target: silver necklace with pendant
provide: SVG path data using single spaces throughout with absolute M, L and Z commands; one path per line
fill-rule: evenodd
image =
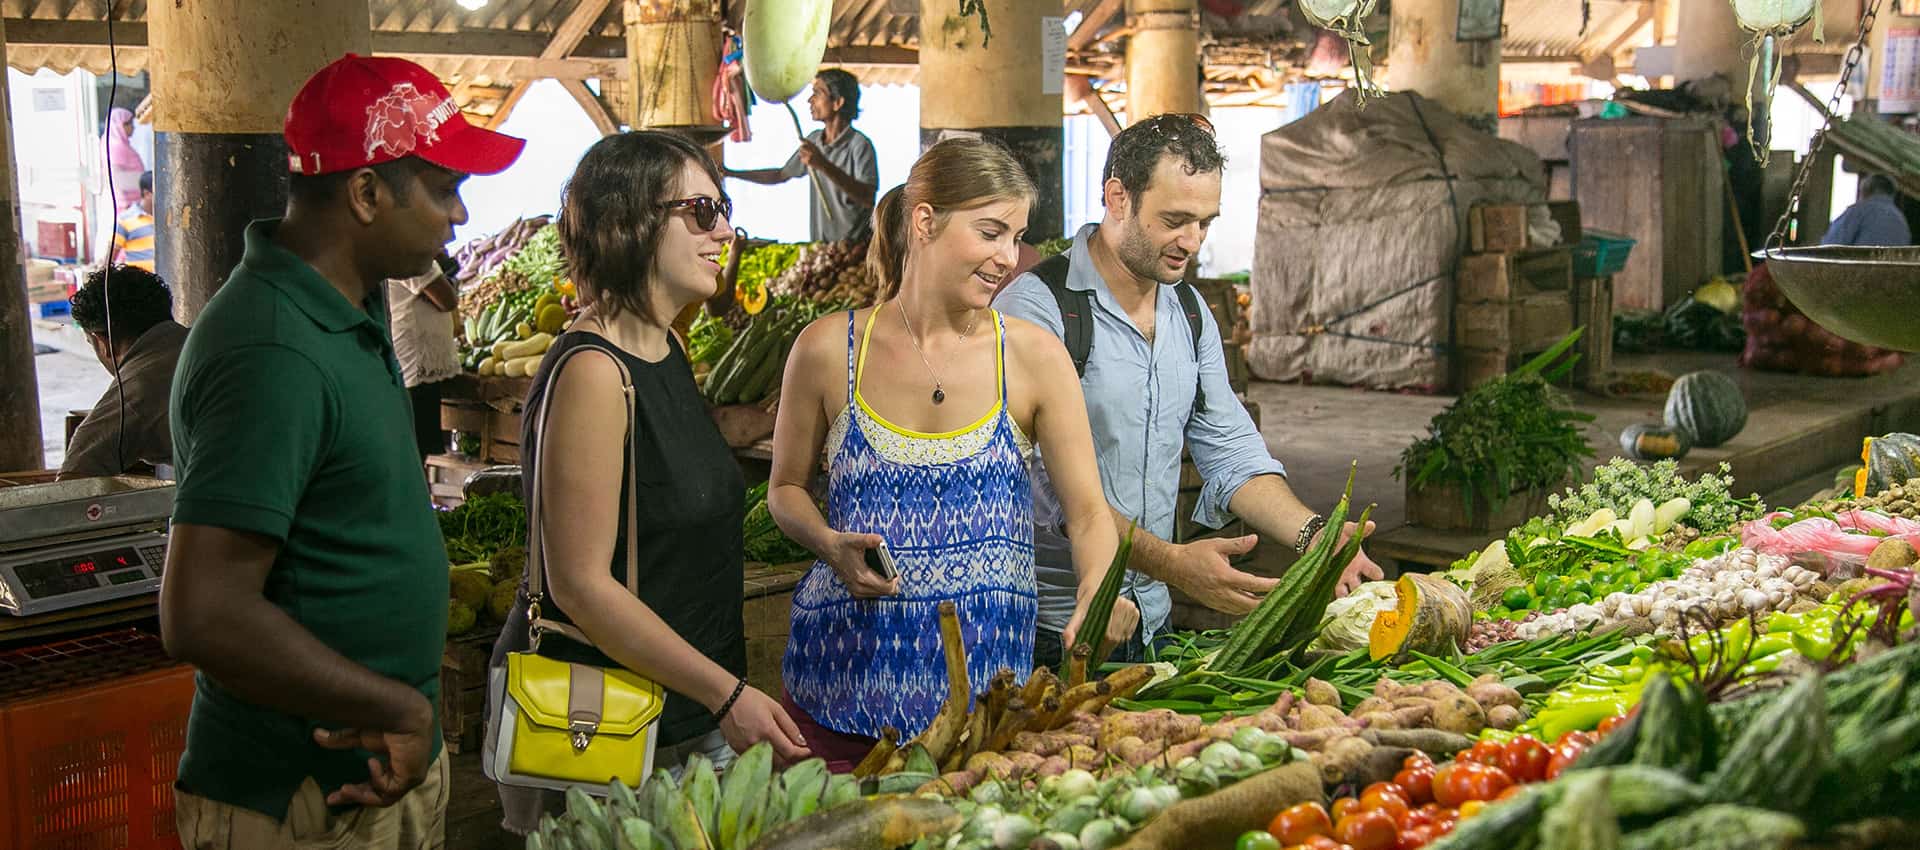
M 943 388 L 943 380 L 940 373 L 935 371 L 926 357 L 906 315 L 903 303 L 896 301 L 896 305 L 912 344 L 934 382 L 931 398 L 932 403 L 936 405 L 942 404 L 946 397 Z M 975 312 L 967 328 L 957 339 L 956 350 L 972 333 L 977 325 L 979 314 Z M 951 353 L 943 366 L 950 366 L 953 355 Z

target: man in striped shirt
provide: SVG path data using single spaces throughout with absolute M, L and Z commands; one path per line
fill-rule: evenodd
M 151 211 L 153 207 L 152 172 L 143 172 L 139 179 L 140 201 L 123 212 L 116 223 L 113 241 L 113 260 L 117 263 L 140 268 L 149 272 L 155 272 L 155 240 L 154 219 Z

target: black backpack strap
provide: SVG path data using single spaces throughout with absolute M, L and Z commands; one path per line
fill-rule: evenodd
M 1091 292 L 1071 289 L 1066 285 L 1070 266 L 1068 254 L 1063 252 L 1043 260 L 1031 270 L 1051 291 L 1059 307 L 1063 325 L 1063 341 L 1074 363 L 1077 374 L 1084 378 L 1092 344 L 1093 324 Z
M 1200 363 L 1201 337 L 1203 326 L 1201 311 L 1205 308 L 1195 288 L 1188 282 L 1182 281 L 1176 285 L 1176 291 L 1189 325 L 1193 348 L 1193 354 L 1197 368 L 1197 376 L 1203 372 L 1205 365 Z M 1203 411 L 1207 408 L 1202 381 L 1196 380 L 1195 411 Z

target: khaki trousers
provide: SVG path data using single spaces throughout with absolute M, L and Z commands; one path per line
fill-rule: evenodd
M 184 850 L 380 850 L 442 850 L 445 839 L 445 816 L 449 793 L 449 766 L 444 752 L 429 768 L 424 782 L 392 806 L 383 808 L 358 807 L 336 817 L 330 813 L 325 801 L 326 793 L 309 777 L 291 799 L 286 822 L 277 821 L 260 812 L 213 801 L 175 789 L 176 829 Z

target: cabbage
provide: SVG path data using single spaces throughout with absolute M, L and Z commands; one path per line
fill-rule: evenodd
M 1393 609 L 1397 599 L 1394 582 L 1385 581 L 1363 583 L 1352 593 L 1329 604 L 1320 626 L 1319 635 L 1309 648 L 1345 652 L 1367 646 L 1371 627 L 1378 612 Z

